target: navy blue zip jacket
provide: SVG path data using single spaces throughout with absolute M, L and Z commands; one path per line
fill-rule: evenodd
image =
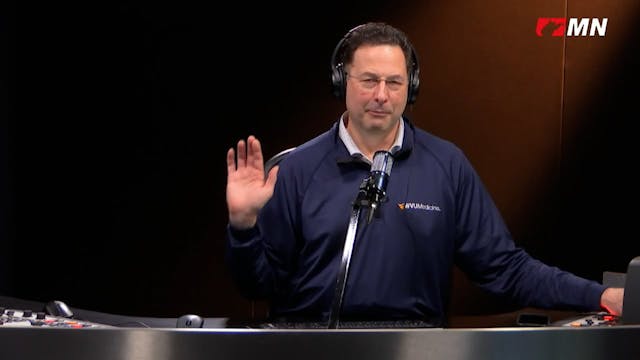
M 492 199 L 462 151 L 451 143 L 417 128 L 406 121 L 402 149 L 396 153 L 387 188 L 388 201 L 383 203 L 370 224 L 366 222 L 365 212 L 359 222 L 344 295 L 341 318 L 380 320 L 419 319 L 444 324 L 454 263 L 466 273 L 472 281 L 493 294 L 506 297 L 516 305 L 582 311 L 600 310 L 600 297 L 605 288 L 597 282 L 581 278 L 536 260 L 515 244 Z M 317 320 L 327 320 L 332 303 L 352 206 L 362 180 L 370 174 L 370 165 L 350 155 L 339 136 L 337 122 L 331 129 L 294 150 L 281 163 L 273 196 L 261 211 L 255 228 L 241 231 L 228 227 L 226 260 L 240 291 L 249 298 L 269 300 L 271 317 Z

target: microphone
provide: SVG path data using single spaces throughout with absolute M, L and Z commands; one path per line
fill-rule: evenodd
M 389 151 L 379 150 L 374 153 L 370 176 L 364 179 L 360 186 L 359 193 L 356 202 L 359 206 L 369 207 L 368 222 L 370 223 L 381 202 L 386 201 L 386 188 L 390 177 L 390 173 L 393 163 L 393 156 Z

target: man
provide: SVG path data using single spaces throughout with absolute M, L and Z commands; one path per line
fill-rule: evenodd
M 606 288 L 600 284 L 541 263 L 516 246 L 497 209 L 478 176 L 462 152 L 455 145 L 417 128 L 402 116 L 407 104 L 415 101 L 419 85 L 419 69 L 414 48 L 401 31 L 383 23 L 368 23 L 352 29 L 338 44 L 332 59 L 334 92 L 346 102 L 346 111 L 331 129 L 295 149 L 265 177 L 260 143 L 253 135 L 237 143 L 237 153 L 232 147 L 227 154 L 228 177 L 227 200 L 229 215 L 227 259 L 236 282 L 245 296 L 269 300 L 271 317 L 288 321 L 327 321 L 338 312 L 341 319 L 386 321 L 415 320 L 438 326 L 444 325 L 451 281 L 451 269 L 455 263 L 478 285 L 491 293 L 505 297 L 522 306 L 590 311 L 605 309 L 615 314 L 622 312 L 622 289 Z M 386 191 L 387 201 L 381 204 L 371 222 L 359 221 L 343 296 L 337 303 L 337 284 L 350 216 L 362 181 L 369 176 L 374 153 L 383 149 L 393 154 L 393 166 Z

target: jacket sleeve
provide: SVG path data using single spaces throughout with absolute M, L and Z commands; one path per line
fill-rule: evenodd
M 246 230 L 236 230 L 227 224 L 226 237 L 225 260 L 235 284 L 242 295 L 250 299 L 271 299 L 277 296 L 283 296 L 288 289 L 287 282 L 291 273 L 293 256 L 296 250 L 296 238 L 295 233 L 297 197 L 296 188 L 293 184 L 292 177 L 283 161 L 280 166 L 273 196 L 259 214 L 256 227 Z
M 461 154 L 460 162 L 452 167 L 456 196 L 456 215 L 457 225 L 456 262 L 472 281 L 492 294 L 505 297 L 522 306 L 531 306 L 550 309 L 568 309 L 580 311 L 600 311 L 600 298 L 605 287 L 597 282 L 583 278 L 544 263 L 532 257 L 524 250 L 516 245 L 496 206 L 476 173 L 466 158 Z

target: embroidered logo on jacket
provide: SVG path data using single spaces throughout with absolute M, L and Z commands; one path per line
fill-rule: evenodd
M 434 211 L 441 211 L 441 209 L 436 205 L 425 204 L 419 203 L 405 202 L 407 203 L 399 203 L 397 204 L 401 211 L 402 210 L 415 210 Z

